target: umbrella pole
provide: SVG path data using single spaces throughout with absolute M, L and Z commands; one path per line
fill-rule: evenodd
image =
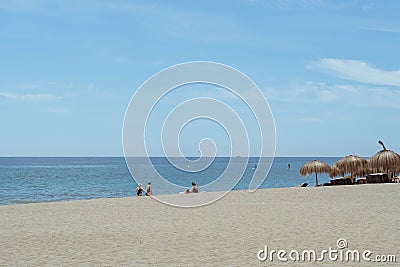
M 316 175 L 316 186 L 318 186 L 318 181 L 317 172 Z

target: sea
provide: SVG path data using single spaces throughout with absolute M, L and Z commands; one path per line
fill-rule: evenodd
M 41 202 L 64 201 L 103 198 L 122 198 L 136 195 L 135 189 L 137 185 L 131 174 L 123 157 L 0 157 L 0 205 L 20 204 Z M 275 157 L 269 172 L 259 188 L 279 188 L 294 187 L 306 182 L 311 186 L 315 185 L 315 175 L 301 177 L 298 170 L 306 163 L 315 159 L 321 160 L 330 165 L 339 159 L 335 157 Z M 151 163 L 154 168 L 171 182 L 191 188 L 190 182 L 195 180 L 201 189 L 202 184 L 210 182 L 211 177 L 217 177 L 230 161 L 229 157 L 217 157 L 208 168 L 203 171 L 195 173 L 178 170 L 165 157 L 151 157 Z M 251 158 L 250 157 L 243 175 L 233 190 L 247 190 L 259 158 Z M 176 194 L 180 192 L 169 191 L 153 182 L 153 194 Z M 330 181 L 328 174 L 319 174 L 318 179 L 320 184 Z M 150 182 L 153 177 L 146 177 Z

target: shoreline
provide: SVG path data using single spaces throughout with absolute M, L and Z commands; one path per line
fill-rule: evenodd
M 154 185 L 154 191 L 157 195 L 175 193 L 190 188 L 190 181 L 197 181 L 204 185 L 212 183 L 220 173 L 221 168 L 227 164 L 228 160 L 217 158 L 215 166 L 200 174 L 194 174 L 177 171 L 164 159 L 153 162 L 162 172 L 165 177 L 173 183 L 182 186 L 181 190 L 163 188 L 154 178 L 138 175 L 144 179 L 134 180 L 128 170 L 124 158 L 79 158 L 78 160 L 61 158 L 47 159 L 40 158 L 27 160 L 19 158 L 7 160 L 3 159 L 0 163 L 0 180 L 5 182 L 3 189 L 0 193 L 0 205 L 8 205 L 43 202 L 64 201 L 99 198 L 129 197 L 135 195 L 135 188 L 138 182 L 145 184 L 153 179 Z M 313 185 L 313 177 L 302 178 L 296 171 L 301 165 L 307 162 L 308 158 L 302 157 L 300 158 L 275 158 L 268 175 L 262 183 L 261 188 L 295 187 L 305 182 Z M 235 190 L 246 190 L 252 178 L 255 159 L 248 164 L 243 176 L 235 186 Z M 224 189 L 223 187 L 216 188 L 210 186 L 203 189 L 209 192 Z M 321 181 L 328 182 L 329 178 L 325 174 Z M 291 163 L 292 169 L 288 170 L 287 163 Z M 331 157 L 330 162 L 336 160 Z
M 258 191 L 267 190 L 277 190 L 288 189 L 299 188 L 305 190 L 312 188 L 320 188 L 337 187 L 335 186 L 316 186 L 310 185 L 312 186 L 302 187 L 298 186 L 288 187 L 261 188 L 258 188 L 255 192 L 251 192 L 247 189 L 235 189 L 228 191 L 200 191 L 199 193 L 183 194 L 179 193 L 169 194 L 157 194 L 153 196 L 162 198 L 174 196 L 181 196 L 181 197 L 190 195 L 207 194 L 222 194 L 220 193 L 227 194 L 223 197 L 233 192 L 246 192 L 252 194 Z M 23 205 L 37 204 L 46 203 L 61 203 L 65 202 L 84 201 L 98 200 L 117 199 L 121 199 L 140 198 L 133 193 L 132 196 L 122 197 L 106 197 L 96 198 L 74 199 L 57 200 L 51 201 L 27 201 L 21 200 L 21 203 L 0 204 L 0 207 L 4 206 Z M 360 186 L 358 183 L 353 185 L 336 185 L 341 187 L 346 186 L 344 187 L 350 186 L 348 187 L 355 186 Z M 144 195 L 141 198 L 152 198 Z M 376 184 L 367 184 L 370 185 L 378 185 Z M 394 184 L 392 183 L 386 183 L 389 184 Z M 158 201 L 157 199 L 154 201 Z
M 260 188 L 253 192 L 251 192 L 247 189 L 235 189 L 228 191 L 200 191 L 199 193 L 183 194 L 179 193 L 169 194 L 160 194 L 154 195 L 156 199 L 154 200 L 160 202 L 157 198 L 167 198 L 171 197 L 174 198 L 174 196 L 180 197 L 200 195 L 205 194 L 223 194 L 223 198 L 232 193 L 237 192 L 242 192 L 252 194 L 259 192 L 257 191 L 272 190 L 278 190 L 293 189 L 298 188 L 301 190 L 308 190 L 314 188 L 333 188 L 340 187 L 369 186 L 374 186 L 384 184 L 399 184 L 397 183 L 376 183 L 372 184 L 361 184 L 345 185 L 325 186 L 319 185 L 321 186 L 316 186 L 310 185 L 306 187 L 295 186 L 291 187 L 284 187 L 264 188 Z M 95 198 L 75 199 L 71 199 L 48 201 L 28 201 L 20 200 L 24 203 L 18 203 L 0 204 L 0 207 L 6 206 L 23 205 L 51 203 L 59 203 L 81 201 L 105 200 L 120 199 L 130 199 L 143 198 L 150 199 L 153 197 L 146 196 L 144 195 L 140 197 L 136 196 L 134 192 L 133 192 L 132 196 L 122 197 L 109 197 Z

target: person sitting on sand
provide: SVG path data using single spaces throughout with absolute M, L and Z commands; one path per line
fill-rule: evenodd
M 137 189 L 136 187 L 137 196 L 142 196 L 143 188 L 141 183 L 139 183 Z
M 152 188 L 152 183 L 150 182 L 148 182 L 146 189 L 146 196 L 150 196 L 153 195 Z
M 195 182 L 192 181 L 192 188 L 187 190 L 186 189 L 186 193 L 198 193 L 199 191 L 198 187 Z

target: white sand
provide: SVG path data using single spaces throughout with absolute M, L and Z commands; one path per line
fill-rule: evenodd
M 245 191 L 235 191 L 213 204 L 198 208 L 175 208 L 160 203 L 150 198 L 100 199 L 95 200 L 0 206 L 0 266 L 145 266 L 149 265 L 168 266 L 287 266 L 310 265 L 290 262 L 280 262 L 275 257 L 274 262 L 259 262 L 256 253 L 266 245 L 271 249 L 298 250 L 312 249 L 319 251 L 330 247 L 337 249 L 336 242 L 340 237 L 347 240 L 349 249 L 370 250 L 375 254 L 393 254 L 397 256 L 397 262 L 383 266 L 396 266 L 400 261 L 400 184 L 382 184 L 375 185 L 341 186 L 333 187 L 270 189 L 260 190 L 252 194 Z M 173 198 L 207 197 L 208 193 L 192 195 L 179 195 L 167 196 Z M 327 256 L 325 261 L 316 265 L 340 266 L 344 263 L 328 261 Z M 362 262 L 346 264 L 348 266 L 365 266 L 366 262 Z M 370 266 L 381 266 L 375 263 Z

